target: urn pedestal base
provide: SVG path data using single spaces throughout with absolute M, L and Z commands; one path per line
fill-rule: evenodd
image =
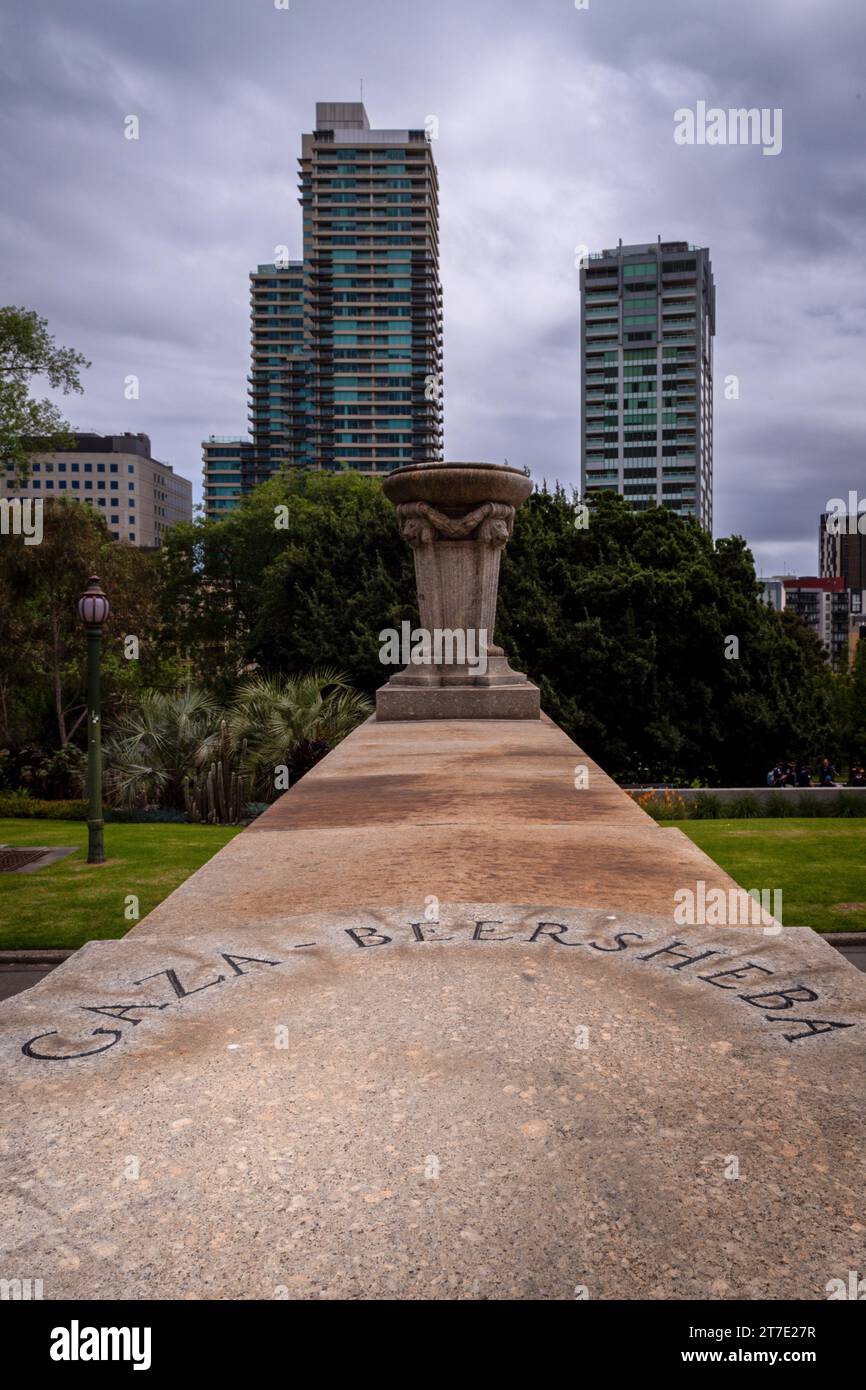
M 540 719 L 540 691 L 529 681 L 523 684 L 476 686 L 446 686 L 396 685 L 390 682 L 376 692 L 376 719 L 380 722 L 387 721 L 453 719 L 534 720 Z

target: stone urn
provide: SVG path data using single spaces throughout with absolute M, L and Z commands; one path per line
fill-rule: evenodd
M 421 628 L 410 631 L 405 622 L 401 652 L 405 664 L 377 693 L 376 714 L 379 721 L 447 718 L 538 719 L 540 715 L 539 689 L 522 674 L 512 670 L 494 639 L 500 556 L 512 532 L 514 512 L 533 490 L 530 478 L 516 468 L 485 463 L 444 463 L 411 465 L 390 472 L 383 480 L 384 493 L 395 505 L 400 534 L 413 549 Z

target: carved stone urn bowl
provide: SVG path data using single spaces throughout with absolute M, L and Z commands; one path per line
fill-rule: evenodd
M 415 502 L 425 502 L 444 510 L 466 511 L 486 502 L 504 504 L 516 508 L 528 498 L 532 490 L 532 480 L 521 471 L 508 466 L 486 463 L 442 462 L 444 463 L 411 465 L 393 471 L 383 479 L 383 489 L 387 497 L 396 505 Z
M 377 719 L 464 718 L 539 718 L 539 691 L 522 674 L 511 670 L 501 648 L 493 643 L 501 552 L 512 532 L 514 511 L 532 492 L 532 482 L 520 469 L 485 463 L 438 463 L 413 465 L 395 470 L 382 481 L 385 494 L 395 504 L 400 535 L 413 548 L 421 630 L 433 641 L 432 660 L 407 666 L 377 692 Z M 459 634 L 468 659 L 456 660 L 452 634 Z

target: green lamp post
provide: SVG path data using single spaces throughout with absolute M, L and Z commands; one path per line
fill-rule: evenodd
M 78 601 L 78 613 L 85 627 L 88 647 L 87 662 L 88 749 L 88 864 L 100 864 L 105 863 L 102 797 L 101 713 L 100 678 L 100 652 L 102 627 L 110 611 L 110 605 L 100 586 L 98 576 L 92 574 L 88 587 Z

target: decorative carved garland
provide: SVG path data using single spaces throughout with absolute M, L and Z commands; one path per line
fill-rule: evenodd
M 458 518 L 450 518 L 425 502 L 397 504 L 397 516 L 401 537 L 412 546 L 430 544 L 439 539 L 458 540 L 480 540 L 498 548 L 504 547 L 513 530 L 514 507 L 506 504 L 487 502 Z

